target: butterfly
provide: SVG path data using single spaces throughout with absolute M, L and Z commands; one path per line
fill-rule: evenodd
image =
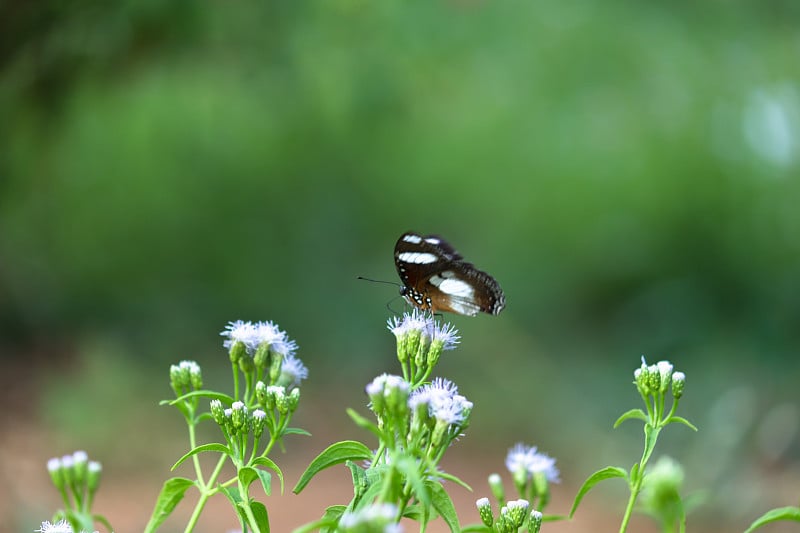
M 405 232 L 397 241 L 394 252 L 395 264 L 403 284 L 399 292 L 412 306 L 432 312 L 450 312 L 463 315 L 474 316 L 481 312 L 496 315 L 505 307 L 505 296 L 497 281 L 490 275 L 477 269 L 470 263 L 464 261 L 462 257 L 452 246 L 439 236 L 433 235 L 424 236 L 414 232 Z

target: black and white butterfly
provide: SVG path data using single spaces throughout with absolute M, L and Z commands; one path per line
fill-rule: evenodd
M 397 240 L 394 253 L 395 263 L 403 285 L 400 290 L 401 295 L 413 306 L 433 313 L 440 312 L 450 312 L 463 315 L 474 316 L 481 312 L 496 315 L 505 307 L 505 298 L 502 289 L 493 277 L 464 261 L 462 257 L 452 246 L 439 236 L 433 235 L 424 236 L 414 232 L 406 232 Z

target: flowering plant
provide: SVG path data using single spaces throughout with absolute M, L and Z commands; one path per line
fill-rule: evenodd
M 311 462 L 293 489 L 299 495 L 321 470 L 344 463 L 352 475 L 354 495 L 350 502 L 329 507 L 320 518 L 296 529 L 295 533 L 318 530 L 325 533 L 399 533 L 402 519 L 418 521 L 423 532 L 434 519 L 441 518 L 452 532 L 509 533 L 523 531 L 538 533 L 545 521 L 573 518 L 583 497 L 598 483 L 609 478 L 625 478 L 631 491 L 619 531 L 625 532 L 635 508 L 655 517 L 663 531 L 686 530 L 686 514 L 696 502 L 680 496 L 684 473 L 678 462 L 662 456 L 650 466 L 659 433 L 673 422 L 697 429 L 676 413 L 685 388 L 686 376 L 666 360 L 650 366 L 642 357 L 642 365 L 634 373 L 634 382 L 646 409 L 632 409 L 620 416 L 614 427 L 630 419 L 644 422 L 644 447 L 640 459 L 629 469 L 610 465 L 589 476 L 576 495 L 569 516 L 542 514 L 550 501 L 550 484 L 561 481 L 555 459 L 522 442 L 509 449 L 505 461 L 517 498 L 507 499 L 500 474 L 488 476 L 489 490 L 496 503 L 496 514 L 488 496 L 476 500 L 480 523 L 462 526 L 451 498 L 444 486 L 445 480 L 471 490 L 461 479 L 442 470 L 439 465 L 445 453 L 469 427 L 473 405 L 449 379 L 431 376 L 443 352 L 455 349 L 459 342 L 458 332 L 449 324 L 441 324 L 431 316 L 415 311 L 389 321 L 388 328 L 395 335 L 401 375 L 381 374 L 365 386 L 371 418 L 348 408 L 349 417 L 377 441 L 375 448 L 353 439 L 331 444 Z M 220 493 L 229 500 L 243 532 L 269 533 L 270 527 L 266 506 L 251 495 L 251 486 L 257 481 L 266 496 L 271 495 L 273 475 L 284 488 L 284 475 L 268 454 L 288 436 L 309 434 L 289 425 L 300 401 L 300 385 L 309 372 L 296 356 L 297 344 L 272 322 L 230 322 L 222 333 L 232 368 L 233 394 L 204 390 L 201 367 L 192 360 L 170 366 L 170 384 L 176 398 L 161 403 L 176 408 L 186 422 L 190 448 L 172 467 L 190 462 L 195 478 L 173 477 L 165 482 L 144 532 L 156 532 L 191 487 L 199 492 L 199 498 L 184 530 L 193 532 L 209 498 Z M 96 521 L 113 530 L 107 519 L 91 511 L 102 467 L 81 451 L 47 462 L 52 481 L 61 494 L 65 508 L 56 512 L 53 519 L 42 523 L 39 533 L 91 532 Z M 800 507 L 787 507 L 770 510 L 751 524 L 749 532 L 776 520 L 800 520 Z M 221 442 L 197 443 L 197 425 L 212 420 L 220 430 Z M 204 471 L 198 457 L 201 453 L 219 456 L 211 472 Z M 222 469 L 229 462 L 236 474 L 223 480 Z

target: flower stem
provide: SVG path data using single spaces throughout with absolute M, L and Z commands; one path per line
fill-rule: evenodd
M 195 526 L 204 507 L 208 498 L 217 492 L 217 488 L 209 489 L 209 485 L 213 485 L 218 477 L 225 462 L 227 456 L 222 455 L 217 464 L 209 479 L 208 484 L 202 484 L 200 488 L 201 495 L 190 518 L 185 530 L 185 533 L 191 532 Z
M 626 531 L 636 500 L 641 489 L 642 476 L 639 474 L 636 480 L 633 480 L 631 486 L 631 492 L 619 532 L 623 533 Z M 641 473 L 644 468 L 640 468 L 639 471 Z

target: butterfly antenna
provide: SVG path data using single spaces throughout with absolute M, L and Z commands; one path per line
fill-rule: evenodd
M 403 286 L 399 283 L 388 281 L 382 280 L 378 280 L 367 278 L 362 276 L 358 276 L 357 279 L 362 280 L 378 283 L 389 284 L 399 287 Z

